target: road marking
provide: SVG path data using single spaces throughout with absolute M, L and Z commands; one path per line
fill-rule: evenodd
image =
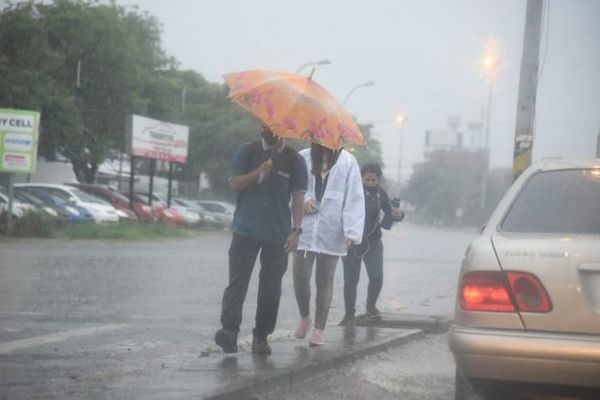
M 6 354 L 16 350 L 20 350 L 32 347 L 40 346 L 52 343 L 61 342 L 73 338 L 85 336 L 95 335 L 115 330 L 123 329 L 127 325 L 119 324 L 109 324 L 94 327 L 75 329 L 58 333 L 38 336 L 29 338 L 0 343 L 0 355 Z

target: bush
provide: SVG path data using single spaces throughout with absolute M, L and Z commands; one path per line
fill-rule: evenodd
M 118 224 L 99 225 L 97 224 L 69 224 L 64 226 L 57 232 L 57 236 L 70 239 L 115 239 L 136 240 L 166 238 L 175 238 L 188 237 L 194 233 L 182 228 L 160 224 L 148 224 L 126 223 L 122 222 Z
M 31 237 L 46 238 L 54 236 L 57 227 L 56 220 L 52 217 L 45 213 L 40 211 L 30 211 L 20 218 L 16 219 L 13 218 L 13 224 L 10 235 L 16 237 Z M 7 217 L 5 213 L 0 219 L 0 228 L 4 234 L 6 232 Z

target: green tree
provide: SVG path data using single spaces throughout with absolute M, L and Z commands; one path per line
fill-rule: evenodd
M 490 173 L 486 172 L 485 164 L 481 154 L 463 150 L 441 150 L 429 154 L 427 161 L 416 165 L 412 176 L 405 191 L 405 199 L 416 207 L 418 216 L 421 220 L 428 223 L 443 224 L 464 223 L 475 225 L 483 223 L 491 213 L 502 195 L 510 184 L 498 177 L 496 173 Z M 482 174 L 487 174 L 488 182 L 486 196 L 487 200 L 484 209 L 480 206 Z M 461 221 L 457 220 L 456 210 L 460 208 L 464 213 Z
M 173 61 L 165 56 L 160 46 L 160 30 L 157 20 L 149 16 L 126 10 L 112 2 L 107 5 L 92 4 L 81 0 L 57 0 L 48 4 L 20 3 L 16 5 L 9 4 L 0 15 L 0 72 L 8 71 L 9 76 L 0 87 L 0 98 L 7 99 L 7 107 L 41 109 L 42 115 L 40 153 L 52 160 L 58 150 L 71 161 L 75 173 L 80 181 L 93 182 L 98 166 L 106 157 L 110 148 L 121 148 L 123 144 L 125 114 L 129 112 L 145 113 L 150 103 L 142 94 L 156 70 L 168 67 Z
M 164 121 L 190 126 L 188 158 L 187 164 L 178 166 L 176 177 L 196 191 L 200 173 L 207 173 L 216 194 L 231 194 L 227 183 L 233 154 L 240 144 L 258 138 L 260 125 L 255 118 L 227 98 L 228 88 L 223 84 L 207 82 L 199 72 L 180 70 L 176 60 L 168 57 L 160 47 L 160 25 L 154 17 L 118 6 L 114 1 L 107 4 L 77 0 L 56 0 L 46 3 L 10 3 L 0 13 L 0 82 L 0 106 L 40 110 L 42 114 L 39 153 L 52 161 L 59 152 L 71 161 L 75 173 L 80 181 L 93 182 L 98 168 L 112 150 L 124 151 L 124 127 L 126 114 L 133 113 Z M 371 125 L 362 125 L 361 129 L 369 144 L 368 148 L 357 147 L 355 153 L 360 163 L 381 160 L 379 143 L 373 138 Z M 135 164 L 146 170 L 148 162 L 141 160 Z

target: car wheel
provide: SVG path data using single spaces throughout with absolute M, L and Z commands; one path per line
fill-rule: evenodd
M 506 389 L 497 384 L 493 384 L 481 382 L 477 382 L 474 386 L 457 371 L 455 375 L 455 400 L 502 400 L 509 399 Z

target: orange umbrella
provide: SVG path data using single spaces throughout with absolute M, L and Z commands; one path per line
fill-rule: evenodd
M 346 112 L 336 99 L 312 79 L 312 73 L 309 77 L 283 72 L 276 72 L 260 70 L 251 70 L 223 75 L 230 89 L 229 97 L 234 101 L 251 112 L 280 137 L 305 140 L 318 143 L 328 148 L 335 150 L 347 145 L 362 145 L 366 143 L 352 116 Z

